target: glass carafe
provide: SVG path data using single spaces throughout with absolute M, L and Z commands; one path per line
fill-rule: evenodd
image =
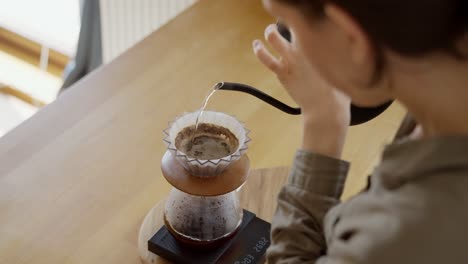
M 165 224 L 169 231 L 180 240 L 184 242 L 196 245 L 205 245 L 209 244 L 220 243 L 234 234 L 242 222 L 243 213 L 236 190 L 223 195 L 215 196 L 198 196 L 185 193 L 173 187 L 167 200 L 164 215 Z

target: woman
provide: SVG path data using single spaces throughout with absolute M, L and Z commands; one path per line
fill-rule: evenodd
M 271 24 L 265 31 L 266 40 L 280 57 L 274 57 L 259 40 L 253 41 L 254 51 L 260 61 L 276 74 L 284 86 L 303 111 L 303 135 L 302 148 L 297 152 L 288 182 L 279 194 L 277 211 L 272 222 L 272 244 L 267 253 L 269 263 L 318 263 L 323 264 L 392 263 L 468 263 L 468 63 L 467 56 L 468 2 L 463 0 L 264 0 L 264 7 L 291 30 L 293 39 L 291 44 L 280 36 L 275 26 Z M 360 106 L 375 106 L 393 98 L 402 103 L 417 121 L 421 130 L 418 137 L 391 144 L 384 151 L 381 163 L 372 175 L 369 189 L 345 203 L 339 204 L 349 164 L 340 160 L 350 118 L 349 111 L 350 99 Z

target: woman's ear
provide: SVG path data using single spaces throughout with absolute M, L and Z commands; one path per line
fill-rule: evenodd
M 344 44 L 348 47 L 348 51 L 350 55 L 350 58 L 354 64 L 361 66 L 373 62 L 373 48 L 371 42 L 362 28 L 348 13 L 338 6 L 334 4 L 326 4 L 325 9 L 325 14 L 331 23 L 335 25 L 338 30 L 339 34 L 342 34 L 341 39 L 344 39 L 345 43 Z

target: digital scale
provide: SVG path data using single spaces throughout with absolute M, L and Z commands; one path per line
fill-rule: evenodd
M 230 239 L 215 248 L 192 247 L 179 242 L 169 231 L 165 226 L 161 227 L 153 237 L 148 242 L 148 250 L 174 263 L 187 264 L 199 264 L 230 263 L 236 264 L 261 263 L 265 263 L 265 253 L 270 244 L 270 223 L 267 222 L 257 217 L 251 212 L 244 210 L 243 219 L 241 226 L 235 235 Z

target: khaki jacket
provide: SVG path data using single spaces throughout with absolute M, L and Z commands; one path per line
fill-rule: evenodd
M 430 264 L 453 263 L 468 264 L 468 137 L 458 137 L 454 136 L 390 144 L 384 151 L 382 161 L 371 177 L 369 188 L 343 204 L 339 200 L 344 186 L 349 165 L 347 162 L 303 151 L 297 152 L 288 182 L 282 189 L 278 197 L 278 206 L 272 224 L 272 243 L 267 253 L 268 263 L 362 264 Z

